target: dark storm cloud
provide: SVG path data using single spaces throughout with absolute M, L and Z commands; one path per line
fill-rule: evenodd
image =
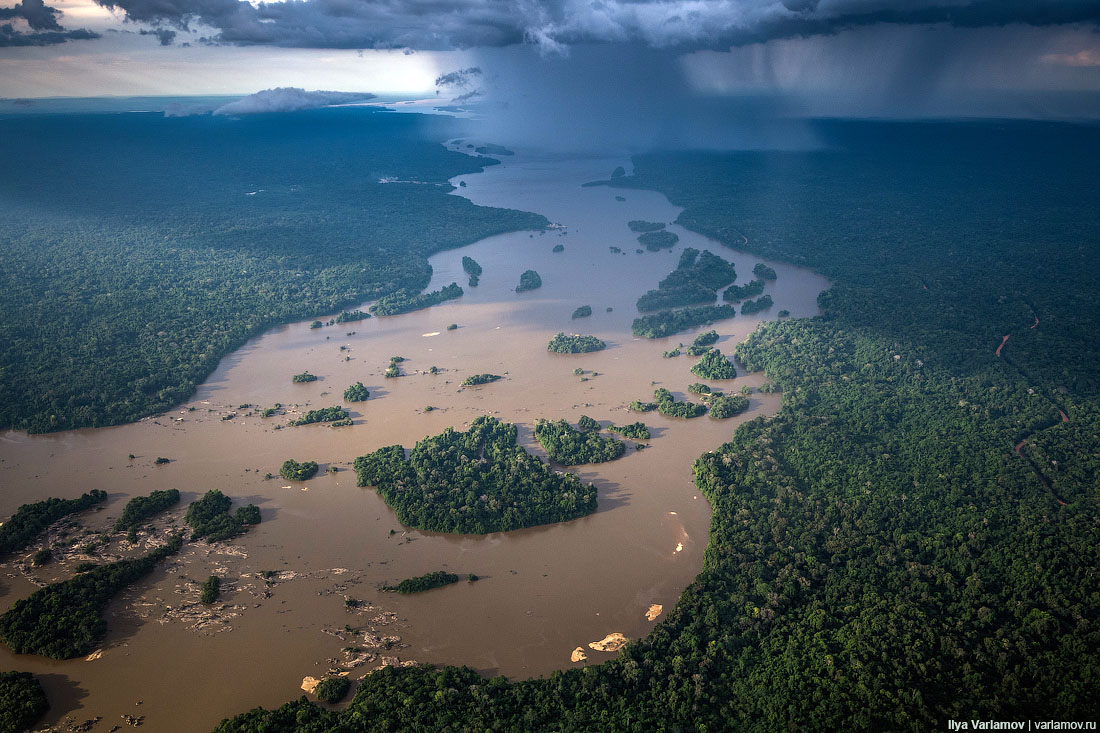
M 549 52 L 563 52 L 571 44 L 599 42 L 639 42 L 650 46 L 685 49 L 722 48 L 784 38 L 830 34 L 861 26 L 883 23 L 911 25 L 941 23 L 962 27 L 982 27 L 1021 24 L 1041 26 L 1074 23 L 1096 25 L 1100 20 L 1100 0 L 554 0 L 546 3 L 533 0 L 277 0 L 253 5 L 242 0 L 96 0 L 101 6 L 123 10 L 129 20 L 187 28 L 195 22 L 218 30 L 215 42 L 303 47 L 439 49 L 504 46 L 527 41 Z
M 84 40 L 98 38 L 99 34 L 84 30 L 65 30 L 56 19 L 62 14 L 59 10 L 46 5 L 42 0 L 23 0 L 9 8 L 0 8 L 0 21 L 21 20 L 30 28 L 30 32 L 18 30 L 13 23 L 0 23 L 0 47 L 25 46 L 45 46 L 63 43 L 69 40 Z
M 56 18 L 62 13 L 54 8 L 45 5 L 44 0 L 24 0 L 11 8 L 0 8 L 0 20 L 6 20 L 18 18 L 24 19 L 33 31 L 58 31 L 63 30 Z

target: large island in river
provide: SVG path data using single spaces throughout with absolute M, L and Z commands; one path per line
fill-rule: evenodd
M 516 443 L 516 426 L 483 415 L 475 420 L 468 431 L 462 432 L 449 428 L 442 434 L 419 441 L 407 460 L 402 445 L 389 446 L 356 459 L 355 466 L 360 486 L 375 486 L 403 524 L 421 529 L 444 532 L 483 534 L 569 520 L 595 512 L 597 489 L 591 484 L 584 484 L 575 475 L 556 472 Z

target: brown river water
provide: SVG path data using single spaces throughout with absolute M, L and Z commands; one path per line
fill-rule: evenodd
M 753 392 L 750 411 L 736 418 L 680 420 L 625 410 L 632 399 L 651 400 L 656 385 L 686 398 L 692 357 L 664 358 L 662 353 L 707 328 L 652 342 L 631 337 L 634 301 L 675 267 L 682 246 L 704 247 L 734 262 L 743 284 L 758 260 L 672 225 L 681 242 L 670 252 L 637 254 L 629 219 L 672 222 L 680 211 L 658 193 L 578 185 L 607 176 L 623 160 L 543 158 L 520 155 L 472 176 L 455 192 L 480 204 L 537 211 L 565 229 L 499 235 L 434 256 L 432 290 L 456 280 L 467 292 L 462 298 L 420 312 L 312 329 L 307 321 L 273 329 L 225 358 L 191 401 L 163 415 L 124 426 L 33 436 L 11 431 L 0 435 L 0 517 L 10 516 L 21 503 L 100 488 L 111 496 L 105 509 L 77 515 L 78 532 L 106 530 L 131 496 L 177 487 L 184 498 L 172 513 L 153 522 L 160 537 L 191 501 L 212 487 L 261 508 L 263 521 L 240 538 L 216 546 L 192 543 L 114 601 L 108 611 L 108 634 L 95 658 L 59 662 L 0 650 L 0 670 L 18 669 L 40 674 L 52 707 L 43 725 L 65 730 L 72 723 L 102 717 L 91 729 L 106 731 L 140 715 L 150 731 L 205 731 L 223 718 L 259 705 L 273 707 L 298 696 L 304 676 L 322 677 L 331 667 L 358 678 L 381 663 L 465 664 L 485 674 L 524 680 L 569 667 L 571 651 L 583 646 L 590 665 L 614 656 L 587 646 L 613 632 L 639 639 L 661 621 L 702 566 L 711 509 L 692 484 L 693 459 L 727 441 L 739 422 L 779 411 L 780 396 Z M 599 511 L 572 522 L 484 536 L 453 536 L 405 529 L 372 489 L 357 487 L 351 463 L 357 456 L 396 442 L 407 447 L 452 425 L 459 429 L 484 413 L 518 424 L 521 444 L 545 459 L 531 432 L 536 419 L 591 417 L 620 424 L 643 420 L 653 432 L 650 447 L 609 463 L 570 468 L 599 489 Z M 816 297 L 829 282 L 807 270 L 769 261 L 779 278 L 767 287 L 777 305 L 769 312 L 715 323 L 725 353 L 783 307 L 797 317 L 817 314 Z M 82 554 L 83 539 L 53 565 L 31 569 L 27 560 L 44 542 L 0 566 L 0 608 L 32 593 L 38 584 L 68 577 L 75 562 L 137 554 L 118 533 L 95 559 Z M 341 429 L 320 425 L 274 429 L 301 411 L 342 403 L 342 390 L 359 380 L 370 389 L 370 401 L 349 404 L 355 424 Z M 411 596 L 379 592 L 379 585 L 439 569 L 482 578 Z M 594 334 L 609 343 L 603 352 L 576 356 L 548 353 L 545 344 L 558 331 Z M 291 483 L 276 476 L 283 460 L 317 460 L 323 471 L 307 482 Z M 210 573 L 222 576 L 222 598 L 211 610 L 198 604 L 199 585 Z M 469 289 L 459 261 L 469 254 L 485 268 L 478 287 Z M 518 295 L 513 289 L 526 268 L 540 272 L 543 288 Z M 464 377 L 483 371 L 506 376 L 502 381 L 469 389 L 459 386 Z M 711 385 L 730 391 L 766 381 L 756 373 Z M 382 378 L 390 356 L 404 356 L 403 378 Z M 243 403 L 265 408 L 279 402 L 288 414 L 262 418 Z M 291 376 L 307 369 L 321 378 L 311 384 L 291 384 Z M 574 308 L 588 304 L 594 315 L 571 321 Z M 654 621 L 645 616 L 653 603 L 665 609 Z M 363 602 L 356 611 L 345 608 L 346 597 Z

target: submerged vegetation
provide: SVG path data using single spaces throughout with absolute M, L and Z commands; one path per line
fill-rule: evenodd
M 0 617 L 0 639 L 18 654 L 32 653 L 56 659 L 67 659 L 88 654 L 106 633 L 107 627 L 102 611 L 119 591 L 152 571 L 160 560 L 177 552 L 182 545 L 182 537 L 176 534 L 165 545 L 142 557 L 122 560 L 109 564 L 95 567 L 68 580 L 53 584 L 39 590 L 27 598 L 15 602 L 11 609 Z
M 596 508 L 596 488 L 590 484 L 584 484 L 571 474 L 560 474 L 516 444 L 516 427 L 483 415 L 475 420 L 468 431 L 462 432 L 449 428 L 442 434 L 419 441 L 406 459 L 404 449 L 398 445 L 387 447 L 356 459 L 354 464 L 360 486 L 375 486 L 403 524 L 425 530 L 474 534 L 481 534 L 570 520 L 593 512 Z
M 435 571 L 423 575 L 403 580 L 395 586 L 382 586 L 382 590 L 407 594 L 422 592 L 458 582 L 460 576 L 444 571 Z
M 240 507 L 232 515 L 228 512 L 233 501 L 216 489 L 208 492 L 189 506 L 185 516 L 185 521 L 193 530 L 191 540 L 196 540 L 204 538 L 209 542 L 216 542 L 232 538 L 246 532 L 249 525 L 259 524 L 261 517 L 258 507 L 252 504 Z
M 560 332 L 552 338 L 547 347 L 548 351 L 559 353 L 588 353 L 601 350 L 606 348 L 606 343 L 596 337 L 589 335 L 572 334 L 567 336 L 564 332 Z
M 152 114 L 12 115 L 0 121 L 0 156 L 6 163 L 0 182 L 0 236 L 9 266 L 0 271 L 0 369 L 5 375 L 5 398 L 0 404 L 0 426 L 38 432 L 126 423 L 184 402 L 227 354 L 269 327 L 340 309 L 400 290 L 415 294 L 431 281 L 427 256 L 507 231 L 544 228 L 549 222 L 537 214 L 475 206 L 465 198 L 448 195 L 447 179 L 496 163 L 445 149 L 432 140 L 445 139 L 455 122 L 423 115 L 392 115 L 358 107 L 237 118 L 201 116 L 170 118 Z M 366 172 L 378 170 L 437 185 L 387 185 Z M 264 183 L 264 193 L 246 197 L 259 180 Z
M 107 500 L 107 493 L 98 489 L 94 489 L 73 500 L 50 498 L 34 503 L 21 505 L 13 516 L 0 526 L 0 556 L 19 551 L 30 545 L 50 524 L 67 515 L 87 509 Z
M 534 435 L 552 460 L 565 466 L 599 463 L 613 460 L 623 455 L 626 446 L 621 441 L 599 435 L 599 424 L 594 430 L 590 427 L 580 430 L 575 429 L 565 420 L 552 421 L 537 420 L 534 430 Z

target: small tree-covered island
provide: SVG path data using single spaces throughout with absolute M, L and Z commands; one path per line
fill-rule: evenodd
M 515 288 L 516 292 L 524 292 L 540 288 L 542 285 L 542 280 L 539 274 L 533 270 L 526 270 L 521 274 L 518 286 Z
M 605 349 L 607 344 L 594 336 L 577 334 L 567 335 L 563 332 L 559 332 L 552 338 L 547 347 L 548 351 L 559 353 L 588 353 Z
M 516 443 L 517 428 L 487 415 L 477 418 L 465 433 L 449 427 L 444 433 L 418 441 L 407 459 L 402 445 L 389 446 L 354 460 L 359 486 L 374 486 L 403 524 L 423 530 L 469 534 L 483 534 L 571 520 L 592 513 L 596 510 L 597 492 L 593 484 L 585 484 L 572 474 L 556 472 Z
M 599 424 L 594 429 L 581 422 L 582 431 L 575 429 L 565 420 L 552 421 L 539 420 L 534 427 L 534 435 L 552 460 L 560 464 L 569 466 L 573 465 L 599 463 L 613 460 L 623 455 L 626 445 L 617 439 L 599 436 Z

